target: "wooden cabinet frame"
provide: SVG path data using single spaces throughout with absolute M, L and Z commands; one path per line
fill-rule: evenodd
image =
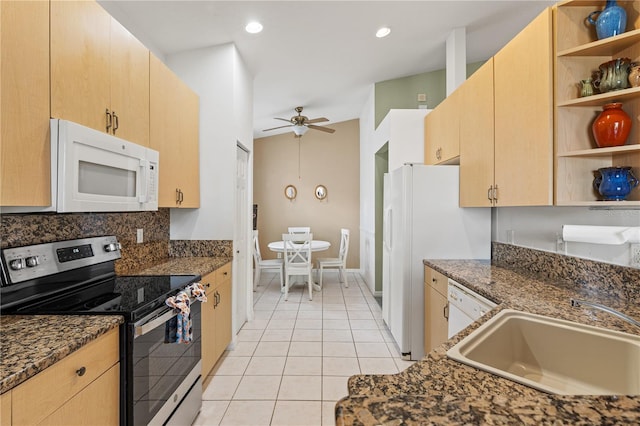
M 600 197 L 593 187 L 594 173 L 598 168 L 616 166 L 631 166 L 635 175 L 640 178 L 640 88 L 629 88 L 580 98 L 578 84 L 581 80 L 592 76 L 601 64 L 615 58 L 628 57 L 634 62 L 640 61 L 640 28 L 640 5 L 639 1 L 618 3 L 627 11 L 627 32 L 598 41 L 593 26 L 584 26 L 584 17 L 593 11 L 601 9 L 605 3 L 601 1 L 566 1 L 559 4 L 555 12 L 556 31 L 555 132 L 555 205 L 576 206 L 635 207 L 640 206 L 640 189 L 633 190 L 626 201 L 599 201 Z M 624 147 L 597 148 L 591 130 L 591 125 L 603 105 L 615 101 L 623 103 L 623 108 L 633 119 L 631 133 Z

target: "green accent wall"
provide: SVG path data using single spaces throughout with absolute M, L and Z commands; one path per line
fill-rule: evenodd
M 388 172 L 388 142 L 386 142 L 375 155 L 375 235 L 377 236 L 375 239 L 375 281 L 374 288 L 376 292 L 382 292 L 382 269 L 383 247 L 382 237 L 383 233 L 384 197 L 384 174 Z
M 415 75 L 376 83 L 375 86 L 375 127 L 377 128 L 379 124 L 384 118 L 390 109 L 417 109 L 422 102 L 417 102 L 417 95 L 421 93 L 425 93 L 427 99 L 426 104 L 429 109 L 435 108 L 446 96 L 446 70 L 443 69 Z M 467 77 L 474 73 L 485 61 L 467 64 Z

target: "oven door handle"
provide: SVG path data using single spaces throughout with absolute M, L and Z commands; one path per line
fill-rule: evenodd
M 172 309 L 168 309 L 165 314 L 155 314 L 150 315 L 151 319 L 143 319 L 134 325 L 135 330 L 135 334 L 134 338 L 136 338 L 146 334 L 160 325 L 168 321 L 179 314 Z M 167 308 L 163 308 L 162 311 L 163 311 Z

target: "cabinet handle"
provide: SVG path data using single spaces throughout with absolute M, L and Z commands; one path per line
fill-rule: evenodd
M 493 202 L 492 194 L 493 192 L 493 185 L 492 185 L 488 188 L 487 193 L 487 197 L 489 201 Z
M 449 318 L 449 303 L 448 303 L 444 306 L 443 311 L 443 315 L 446 320 L 450 319 Z
M 441 153 L 442 149 L 440 148 L 439 147 L 436 151 L 436 157 L 439 161 L 441 158 Z
M 180 203 L 181 205 L 184 200 L 184 194 L 180 189 Z
M 179 204 L 180 202 L 180 191 L 177 187 L 176 190 L 176 196 L 175 201 L 176 199 L 176 204 Z
M 118 117 L 115 112 L 115 111 L 112 112 L 113 122 L 113 133 L 115 136 L 116 131 L 119 127 L 119 121 Z
M 205 282 L 204 287 L 210 288 L 210 283 L 206 283 Z
M 497 183 L 494 187 L 493 192 L 493 199 L 496 205 L 498 202 L 498 187 Z
M 229 275 L 228 274 L 228 272 L 226 271 L 222 274 L 225 276 Z
M 109 129 L 111 128 L 112 124 L 112 116 L 108 108 L 106 110 L 106 133 L 109 133 Z
M 76 374 L 79 376 L 83 376 L 86 372 L 86 368 L 84 366 L 82 367 L 77 370 L 76 369 Z
M 433 279 L 432 277 L 432 282 L 436 283 L 437 281 L 438 280 L 434 277 Z

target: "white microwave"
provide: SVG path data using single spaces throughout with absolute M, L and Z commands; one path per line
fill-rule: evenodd
M 38 212 L 55 211 L 60 213 L 75 212 L 117 212 L 158 210 L 158 202 L 159 152 L 66 120 L 51 119 L 51 183 L 52 205 L 45 207 L 4 207 L 1 212 Z

